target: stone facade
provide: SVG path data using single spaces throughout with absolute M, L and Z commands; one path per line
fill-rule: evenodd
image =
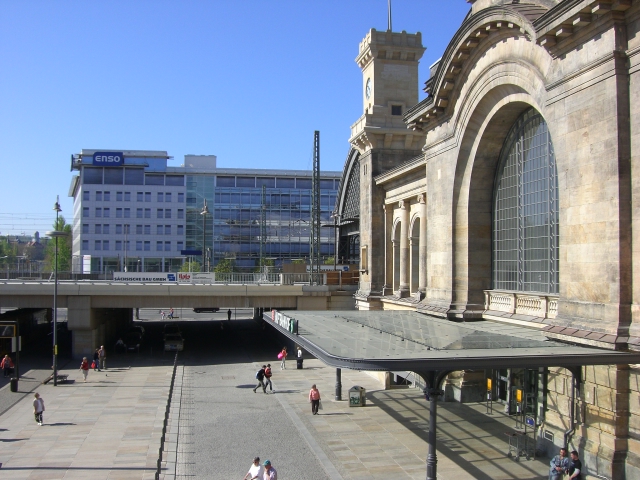
M 351 142 L 360 153 L 360 235 L 366 258 L 361 258 L 362 279 L 356 303 L 359 308 L 408 309 L 460 321 L 488 318 L 546 329 L 550 338 L 616 349 L 640 349 L 640 272 L 640 233 L 632 228 L 640 207 L 640 135 L 640 0 L 468 0 L 472 8 L 426 82 L 427 99 L 409 106 L 403 118 L 408 132 L 423 136 L 420 155 L 415 155 L 413 139 L 397 151 L 398 142 L 363 142 L 358 136 L 359 124 L 352 128 Z M 493 288 L 493 246 L 494 188 L 499 162 L 509 131 L 522 114 L 533 108 L 546 123 L 556 160 L 558 202 L 558 292 L 502 291 Z M 550 453 L 566 441 L 580 451 L 589 472 L 611 478 L 640 478 L 640 371 L 637 366 L 620 365 L 604 367 L 586 367 L 572 373 L 560 368 L 544 372 L 541 378 L 538 425 L 539 447 Z M 460 373 L 447 380 L 451 396 L 463 398 L 459 385 L 476 382 Z

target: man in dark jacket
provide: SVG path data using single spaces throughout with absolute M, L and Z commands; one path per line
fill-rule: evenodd
M 253 390 L 255 394 L 257 389 L 257 388 L 261 387 L 263 389 L 263 393 L 267 394 L 266 389 L 266 387 L 263 381 L 265 376 L 265 373 L 266 365 L 263 365 L 261 369 L 256 373 L 256 379 L 258 380 L 258 384 Z

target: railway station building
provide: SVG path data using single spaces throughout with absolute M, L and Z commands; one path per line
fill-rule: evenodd
M 362 114 L 351 127 L 351 149 L 346 160 L 334 215 L 339 219 L 339 254 L 359 262 L 361 277 L 356 299 L 358 310 L 398 310 L 455 323 L 491 322 L 539 331 L 550 341 L 621 352 L 640 351 L 640 234 L 633 227 L 640 217 L 640 99 L 640 1 L 633 0 L 468 0 L 471 9 L 438 61 L 430 67 L 429 78 L 418 78 L 418 63 L 425 49 L 421 33 L 370 30 L 360 44 L 356 62 L 362 71 Z M 527 412 L 534 420 L 539 450 L 550 455 L 565 444 L 579 451 L 588 470 L 605 478 L 640 478 L 640 366 L 633 364 L 593 365 L 572 369 L 561 366 L 529 368 L 516 364 L 499 368 L 454 371 L 442 381 L 446 400 L 481 401 L 488 393 L 513 414 L 525 397 Z M 387 372 L 387 383 L 402 372 Z M 427 93 L 423 101 L 418 99 L 419 86 Z

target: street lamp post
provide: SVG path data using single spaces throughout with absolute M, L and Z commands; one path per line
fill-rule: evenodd
M 57 386 L 57 356 L 58 352 L 57 339 L 57 301 L 58 279 L 58 237 L 67 237 L 67 233 L 58 229 L 59 213 L 61 210 L 59 202 L 59 197 L 58 195 L 53 208 L 56 214 L 55 230 L 46 233 L 47 235 L 55 239 L 54 270 L 54 294 L 53 317 L 53 382 L 54 386 Z
M 203 268 L 207 273 L 209 270 L 207 261 L 206 238 L 206 217 L 209 212 L 206 199 L 204 199 L 204 205 L 202 210 L 200 213 L 203 218 L 203 243 L 202 250 L 203 264 Z

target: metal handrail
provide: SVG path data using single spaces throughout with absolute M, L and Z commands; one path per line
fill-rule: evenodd
M 327 273 L 211 273 L 209 274 L 200 274 L 187 281 L 178 280 L 174 281 L 170 280 L 154 282 L 147 280 L 132 278 L 115 281 L 112 274 L 100 275 L 92 275 L 74 274 L 74 278 L 65 278 L 59 274 L 58 284 L 81 283 L 135 283 L 148 284 L 153 283 L 164 284 L 169 283 L 173 284 L 198 285 L 298 285 L 302 284 L 321 286 L 327 284 Z M 4 279 L 0 278 L 0 282 L 17 283 L 50 283 L 52 278 L 38 278 L 30 277 L 26 278 Z M 155 275 L 161 276 L 166 274 L 162 272 Z M 155 273 L 148 273 L 149 277 Z

